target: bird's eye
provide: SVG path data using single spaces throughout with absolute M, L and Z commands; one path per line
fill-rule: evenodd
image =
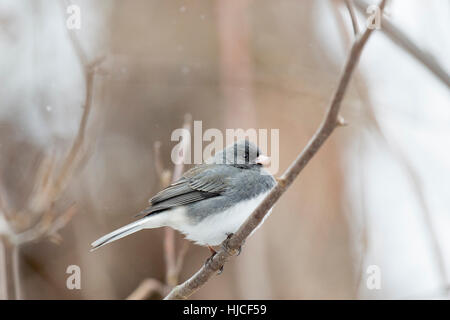
M 244 156 L 247 163 L 249 160 L 249 152 L 248 148 L 245 152 L 245 156 Z

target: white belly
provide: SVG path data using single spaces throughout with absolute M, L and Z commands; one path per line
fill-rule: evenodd
M 216 246 L 221 244 L 226 238 L 229 233 L 235 233 L 248 217 L 261 202 L 268 193 L 264 193 L 244 203 L 240 203 L 231 208 L 219 213 L 217 213 L 207 217 L 197 224 L 193 225 L 188 223 L 185 213 L 185 210 L 180 208 L 175 210 L 170 214 L 171 220 L 167 225 L 185 234 L 187 239 L 191 240 L 200 245 L 205 245 Z M 271 211 L 264 217 L 263 222 L 268 217 Z M 252 233 L 262 224 L 261 223 Z

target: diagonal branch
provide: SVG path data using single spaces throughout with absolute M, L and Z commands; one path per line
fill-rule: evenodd
M 402 48 L 420 62 L 449 88 L 450 88 L 450 76 L 438 62 L 434 56 L 418 47 L 409 37 L 387 18 L 381 15 L 381 31 L 394 43 Z M 364 13 L 368 5 L 364 0 L 354 0 L 355 6 L 360 12 Z
M 350 16 L 354 33 L 356 37 L 359 33 L 359 26 L 357 18 L 353 7 L 352 0 L 346 0 L 344 1 Z
M 339 84 L 333 96 L 324 120 L 314 135 L 305 148 L 296 159 L 289 167 L 278 181 L 276 185 L 233 236 L 232 235 L 212 259 L 209 263 L 203 266 L 200 270 L 184 283 L 175 287 L 164 299 L 186 299 L 207 282 L 227 261 L 230 257 L 235 254 L 254 229 L 260 224 L 267 213 L 284 193 L 328 138 L 338 125 L 338 116 L 342 101 L 352 75 L 364 47 L 373 31 L 373 29 L 367 29 L 364 33 L 358 36 L 354 42 L 346 61 L 345 66 L 340 78 Z M 380 6 L 382 11 L 386 0 L 382 0 Z
M 369 122 L 377 134 L 390 151 L 404 167 L 405 171 L 409 178 L 418 202 L 429 237 L 431 246 L 431 250 L 435 258 L 437 267 L 441 280 L 441 289 L 446 295 L 449 278 L 446 270 L 445 261 L 442 248 L 436 235 L 431 213 L 425 199 L 422 184 L 418 175 L 412 166 L 405 153 L 394 142 L 390 141 L 384 132 L 375 114 L 367 94 L 367 89 L 364 85 L 357 73 L 355 78 L 358 89 L 363 96 L 364 100 L 370 105 L 366 110 L 371 121 Z M 407 44 L 403 46 L 408 52 L 408 47 L 420 57 L 424 55 L 429 58 L 429 56 L 421 52 L 416 45 L 398 30 L 396 27 L 386 19 L 382 23 L 382 28 L 388 36 L 392 35 L 395 39 L 399 39 L 398 43 Z M 364 1 L 356 0 L 360 10 L 362 11 L 364 5 Z M 359 276 L 359 281 L 362 279 Z M 445 75 L 444 71 L 441 73 Z M 435 61 L 433 59 L 429 61 Z M 441 68 L 439 65 L 437 68 Z

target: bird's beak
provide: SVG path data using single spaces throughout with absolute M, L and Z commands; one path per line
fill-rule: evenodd
M 270 157 L 263 155 L 259 155 L 256 159 L 256 164 L 260 164 L 265 167 L 269 166 L 271 162 L 271 161 Z

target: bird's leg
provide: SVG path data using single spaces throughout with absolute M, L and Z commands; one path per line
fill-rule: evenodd
M 210 249 L 211 255 L 208 259 L 207 257 L 207 260 L 205 262 L 205 266 L 212 261 L 212 259 L 217 253 L 213 247 L 209 246 L 208 247 L 209 251 Z
M 233 255 L 239 256 L 242 250 L 242 246 L 238 246 L 240 247 L 236 250 L 232 249 L 229 248 L 228 243 L 230 239 L 233 235 L 233 233 L 229 233 L 228 232 L 227 237 L 223 243 L 222 242 L 222 247 L 230 256 Z
M 213 256 L 217 253 L 213 247 L 209 246 L 208 247 L 208 248 Z
M 213 247 L 209 246 L 208 247 L 209 251 L 210 249 L 211 255 L 205 262 L 205 266 L 206 266 L 211 262 L 213 258 L 217 253 L 215 249 Z M 217 274 L 220 275 L 223 271 L 223 266 L 221 266 L 220 269 L 219 269 Z

